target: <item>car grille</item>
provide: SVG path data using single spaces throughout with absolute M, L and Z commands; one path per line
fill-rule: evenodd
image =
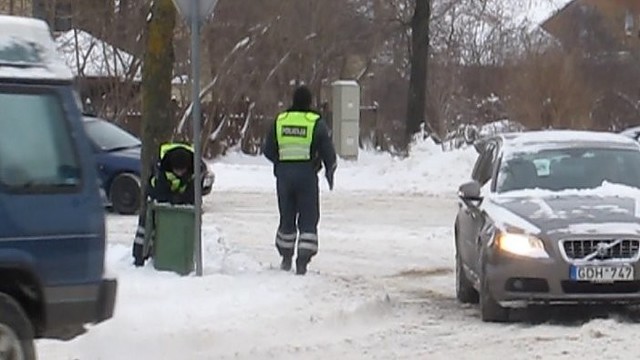
M 627 259 L 632 259 L 638 256 L 640 249 L 640 240 L 630 239 L 625 239 L 617 244 L 612 246 L 604 251 L 598 252 L 600 243 L 609 244 L 616 242 L 618 240 L 611 239 L 607 240 L 567 240 L 563 241 L 563 246 L 565 253 L 570 260 L 579 260 L 593 254 L 599 253 L 592 259 L 596 260 Z

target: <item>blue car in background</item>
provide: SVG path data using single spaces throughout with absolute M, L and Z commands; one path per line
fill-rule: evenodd
M 141 203 L 141 140 L 123 129 L 112 123 L 97 117 L 84 115 L 84 122 L 85 129 L 92 144 L 96 159 L 101 187 L 106 205 L 111 207 L 115 212 L 122 214 L 134 214 L 139 210 Z M 211 192 L 214 180 L 214 176 L 204 162 L 202 193 L 206 195 Z

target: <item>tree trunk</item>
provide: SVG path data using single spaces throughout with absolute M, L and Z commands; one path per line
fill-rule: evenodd
M 173 126 L 172 120 L 171 97 L 171 82 L 174 62 L 173 39 L 174 30 L 176 23 L 176 11 L 171 0 L 156 0 L 153 4 L 147 26 L 146 48 L 142 70 L 142 145 L 142 194 L 145 194 L 149 179 L 152 174 L 152 168 L 158 159 L 160 144 L 171 139 Z M 144 200 L 139 215 L 145 217 L 146 208 Z
M 411 48 L 410 61 L 411 65 L 406 122 L 406 137 L 407 145 L 409 144 L 413 135 L 420 131 L 420 125 L 425 122 L 425 115 L 427 84 L 427 69 L 429 50 L 429 30 L 431 6 L 431 0 L 415 0 L 415 8 L 411 23 Z

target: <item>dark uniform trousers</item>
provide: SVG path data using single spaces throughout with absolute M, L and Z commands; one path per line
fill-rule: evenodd
M 149 253 L 145 253 L 145 244 L 146 218 L 146 214 L 138 215 L 138 224 L 135 236 L 132 250 L 132 254 L 134 258 L 134 262 L 137 267 L 143 265 L 145 260 L 149 257 Z M 146 202 L 150 197 L 151 190 L 148 186 L 147 192 L 143 198 Z
M 281 256 L 286 257 L 292 257 L 297 243 L 298 258 L 308 262 L 318 251 L 318 243 L 317 228 L 319 220 L 319 207 L 318 178 L 316 173 L 310 172 L 303 177 L 293 177 L 285 176 L 277 178 L 277 190 L 280 221 L 276 237 L 276 246 Z

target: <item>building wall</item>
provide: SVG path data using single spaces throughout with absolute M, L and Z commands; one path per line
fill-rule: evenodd
M 587 0 L 591 5 L 598 9 L 607 20 L 607 24 L 610 32 L 623 43 L 636 48 L 640 48 L 640 1 L 618 0 L 607 1 Z
M 543 25 L 546 30 L 561 41 L 566 49 L 579 49 L 588 53 L 611 51 L 628 51 L 640 49 L 640 0 L 574 0 L 562 10 L 547 20 Z
M 12 15 L 30 16 L 32 13 L 32 0 L 0 0 L 0 14 Z

